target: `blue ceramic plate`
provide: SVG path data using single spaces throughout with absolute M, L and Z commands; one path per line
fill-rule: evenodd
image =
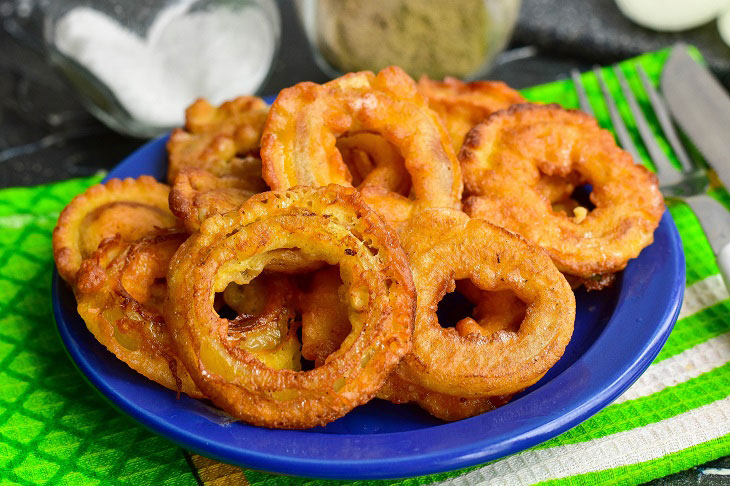
M 55 273 L 53 277 L 53 306 L 58 329 L 72 359 L 85 378 L 118 408 L 143 425 L 183 447 L 220 460 L 250 468 L 284 474 L 319 478 L 370 479 L 409 477 L 463 468 L 511 454 L 542 442 L 582 422 L 608 404 L 632 384 L 651 363 L 669 335 L 679 311 L 684 288 L 684 260 L 680 238 L 671 217 L 666 212 L 655 234 L 655 242 L 630 263 L 613 288 L 600 292 L 578 292 L 575 332 L 563 357 L 542 380 L 499 409 L 457 423 L 443 423 L 412 405 L 395 405 L 376 399 L 323 428 L 299 431 L 265 429 L 231 421 L 210 406 L 185 396 L 177 400 L 175 394 L 137 374 L 116 358 L 95 340 L 77 313 L 73 294 Z M 117 166 L 108 177 L 135 177 L 147 173 L 162 179 L 166 168 L 165 138 L 150 142 Z

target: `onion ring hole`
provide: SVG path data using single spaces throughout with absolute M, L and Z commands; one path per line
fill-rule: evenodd
M 438 304 L 437 313 L 439 323 L 445 328 L 454 328 L 458 334 L 465 337 L 471 334 L 476 334 L 486 337 L 500 331 L 517 332 L 525 316 L 527 306 L 512 290 L 488 291 L 480 289 L 468 280 L 460 280 L 455 282 L 455 289 L 446 293 Z

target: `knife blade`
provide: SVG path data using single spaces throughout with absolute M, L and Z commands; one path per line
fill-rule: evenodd
M 709 71 L 690 56 L 686 45 L 678 44 L 672 50 L 663 70 L 660 83 L 664 98 L 674 119 L 715 171 L 723 185 L 730 190 L 730 97 L 720 84 Z

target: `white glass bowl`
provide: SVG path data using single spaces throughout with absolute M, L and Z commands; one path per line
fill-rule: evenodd
M 274 0 L 182 0 L 170 1 L 148 0 L 55 0 L 46 4 L 44 10 L 44 34 L 50 60 L 66 77 L 90 112 L 114 130 L 133 136 L 153 137 L 182 124 L 185 108 L 200 96 L 216 104 L 241 94 L 255 94 L 268 77 L 280 43 L 281 30 L 279 13 Z

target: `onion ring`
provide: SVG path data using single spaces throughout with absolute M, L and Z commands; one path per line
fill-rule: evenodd
M 169 187 L 148 176 L 142 176 L 137 179 L 112 179 L 105 183 L 92 186 L 83 193 L 75 197 L 61 213 L 53 233 L 53 254 L 60 276 L 66 281 L 73 284 L 82 261 L 93 253 L 104 239 L 119 234 L 124 243 L 134 241 L 156 228 L 168 228 L 177 226 L 177 221 L 168 208 Z
M 248 184 L 247 189 L 257 192 L 267 190 L 261 178 L 258 155 L 261 133 L 268 111 L 268 106 L 262 99 L 251 96 L 241 96 L 216 107 L 203 99 L 196 100 L 186 111 L 186 120 L 185 129 L 179 128 L 173 131 L 167 143 L 169 160 L 167 181 L 172 185 L 180 171 L 190 167 L 204 169 L 218 176 L 235 176 Z
M 419 79 L 418 90 L 428 101 L 429 107 L 438 113 L 449 133 L 453 144 L 454 150 L 458 152 L 467 133 L 476 125 L 494 112 L 505 109 L 514 104 L 527 102 L 519 93 L 502 82 L 494 81 L 476 81 L 466 83 L 452 77 L 447 77 L 441 82 L 432 80 L 424 75 Z
M 187 235 L 173 232 L 157 232 L 148 235 L 131 244 L 123 241 L 118 235 L 105 240 L 94 254 L 82 263 L 75 291 L 79 313 L 96 339 L 119 359 L 144 376 L 172 390 L 199 398 L 203 397 L 177 356 L 162 314 L 162 308 L 166 293 L 166 284 L 160 280 L 165 278 L 169 261 Z
M 401 241 L 410 261 L 418 297 L 412 352 L 401 362 L 396 372 L 400 378 L 436 392 L 472 398 L 479 398 L 516 393 L 539 380 L 560 358 L 572 334 L 575 315 L 575 299 L 569 285 L 546 254 L 515 235 L 481 220 L 468 218 L 463 212 L 441 209 L 434 209 L 419 213 L 401 235 Z M 528 306 L 525 315 L 516 332 L 503 330 L 488 336 L 471 333 L 462 337 L 454 328 L 442 328 L 436 313 L 438 303 L 445 294 L 454 289 L 455 281 L 467 279 L 479 289 L 489 291 L 511 291 Z
M 169 293 L 165 313 L 181 356 L 194 381 L 214 403 L 238 418 L 257 425 L 286 428 L 305 428 L 328 423 L 372 398 L 410 346 L 415 298 L 413 285 L 406 259 L 396 236 L 369 207 L 362 202 L 354 189 L 331 185 L 323 188 L 302 187 L 280 192 L 274 191 L 253 196 L 236 211 L 207 218 L 201 226 L 178 250 L 168 270 Z M 352 332 L 323 366 L 307 371 L 280 370 L 269 367 L 246 350 L 230 345 L 230 321 L 219 317 L 213 306 L 215 292 L 223 291 L 231 281 L 244 285 L 265 269 L 280 249 L 296 250 L 306 259 L 338 264 L 347 295 Z
M 301 185 L 318 187 L 332 183 L 348 186 L 352 185 L 352 175 L 336 146 L 336 137 L 362 132 L 377 133 L 400 151 L 411 180 L 411 204 L 419 208 L 442 207 L 460 209 L 462 188 L 459 164 L 446 132 L 435 113 L 428 108 L 425 101 L 418 93 L 414 82 L 401 68 L 391 67 L 383 70 L 376 76 L 370 72 L 351 73 L 322 85 L 307 82 L 282 90 L 271 108 L 262 136 L 261 149 L 264 179 L 271 188 L 279 190 Z M 392 222 L 391 214 L 383 213 L 386 220 Z
M 653 233 L 664 211 L 664 203 L 654 175 L 642 167 L 634 164 L 629 154 L 617 147 L 610 132 L 600 129 L 595 119 L 581 112 L 565 110 L 556 105 L 516 105 L 509 109 L 496 113 L 469 133 L 460 154 L 468 197 L 465 202 L 465 211 L 472 217 L 483 218 L 518 234 L 547 251 L 562 272 L 582 278 L 619 271 L 646 246 L 653 242 Z M 563 213 L 553 211 L 549 199 L 535 189 L 542 175 L 580 177 L 579 183 L 591 183 L 593 188 L 590 198 L 595 208 L 590 213 L 584 208 L 570 217 Z

